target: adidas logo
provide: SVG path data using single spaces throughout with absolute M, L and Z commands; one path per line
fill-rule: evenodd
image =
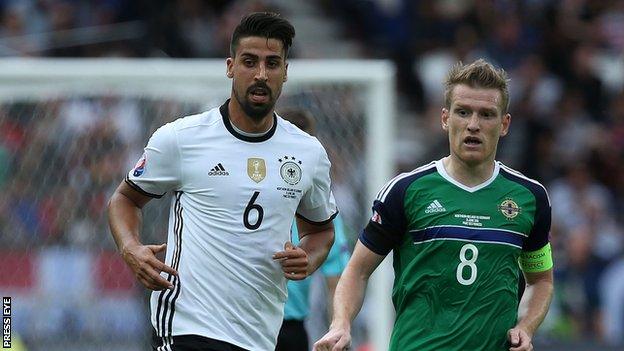
M 446 212 L 446 209 L 440 203 L 437 199 L 435 200 L 429 204 L 425 210 L 425 213 L 433 213 Z
M 212 168 L 208 174 L 210 176 L 229 176 L 229 172 L 227 172 L 221 163 L 219 163 L 214 167 Z

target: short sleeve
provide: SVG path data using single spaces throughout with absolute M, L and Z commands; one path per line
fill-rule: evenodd
M 526 252 L 534 251 L 542 248 L 549 243 L 549 237 L 551 225 L 551 207 L 548 195 L 546 191 L 543 187 L 540 186 L 535 188 L 533 192 L 536 202 L 536 211 L 534 217 L 534 222 L 533 227 L 528 237 L 525 241 L 522 250 Z
M 313 178 L 311 186 L 304 194 L 297 209 L 297 217 L 314 224 L 324 224 L 334 219 L 338 212 L 334 197 L 331 191 L 330 169 L 331 164 L 324 148 L 319 143 L 319 156 L 317 164 L 313 171 Z
M 368 224 L 361 233 L 359 239 L 364 245 L 372 251 L 380 255 L 387 255 L 394 248 L 400 244 L 407 227 L 404 208 L 404 200 L 406 188 L 410 183 L 410 178 L 404 178 L 397 181 L 395 178 L 382 188 L 374 202 L 372 208 L 372 216 Z
M 133 169 L 129 171 L 126 177 L 126 181 L 131 187 L 145 195 L 152 197 L 161 198 L 167 191 L 178 189 L 180 185 L 180 156 L 175 132 L 173 124 L 169 123 L 156 130 L 148 142 L 143 154 Z
M 350 254 L 344 230 L 344 224 L 340 215 L 333 220 L 335 237 L 333 246 L 332 247 L 325 262 L 321 265 L 320 270 L 324 276 L 339 276 L 347 265 L 350 255 Z

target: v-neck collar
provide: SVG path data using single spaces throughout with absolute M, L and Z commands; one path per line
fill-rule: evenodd
M 499 173 L 500 167 L 500 163 L 497 161 L 494 162 L 494 169 L 491 177 L 482 183 L 472 187 L 467 186 L 461 183 L 450 176 L 446 170 L 443 163 L 443 159 L 435 161 L 437 171 L 441 176 L 449 182 L 465 191 L 472 193 L 484 188 L 491 184 L 495 180 Z

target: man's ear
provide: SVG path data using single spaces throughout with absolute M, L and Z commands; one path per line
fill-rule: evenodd
M 511 121 L 511 116 L 508 112 L 507 114 L 503 115 L 502 120 L 502 126 L 500 134 L 501 137 L 506 136 L 508 133 Z
M 441 115 L 441 121 L 442 129 L 446 131 L 448 131 L 448 125 L 449 113 L 448 109 L 444 108 L 442 108 Z
M 230 57 L 226 59 L 226 76 L 229 78 L 233 78 L 233 70 L 232 72 L 233 64 L 233 58 Z
M 288 61 L 285 65 L 285 74 L 283 80 L 283 82 L 286 82 L 288 79 L 288 65 L 289 67 Z

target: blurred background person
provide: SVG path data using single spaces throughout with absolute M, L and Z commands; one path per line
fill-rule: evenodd
M 304 323 L 310 312 L 310 285 L 315 281 L 311 276 L 301 281 L 287 281 L 288 297 L 284 310 L 284 320 L 278 336 L 276 351 L 309 351 L 310 339 Z M 326 303 L 325 308 L 329 313 L 332 309 L 332 303 L 335 290 L 339 278 L 349 259 L 350 254 L 342 218 L 339 213 L 334 220 L 334 243 L 325 261 L 319 268 L 317 275 L 321 275 L 325 281 L 326 293 Z M 310 135 L 315 135 L 315 121 L 311 114 L 305 110 L 291 108 L 280 110 L 279 115 Z M 295 222 L 291 228 L 291 239 L 294 246 L 299 244 L 299 235 Z M 313 305 L 316 311 L 321 310 L 323 306 Z

